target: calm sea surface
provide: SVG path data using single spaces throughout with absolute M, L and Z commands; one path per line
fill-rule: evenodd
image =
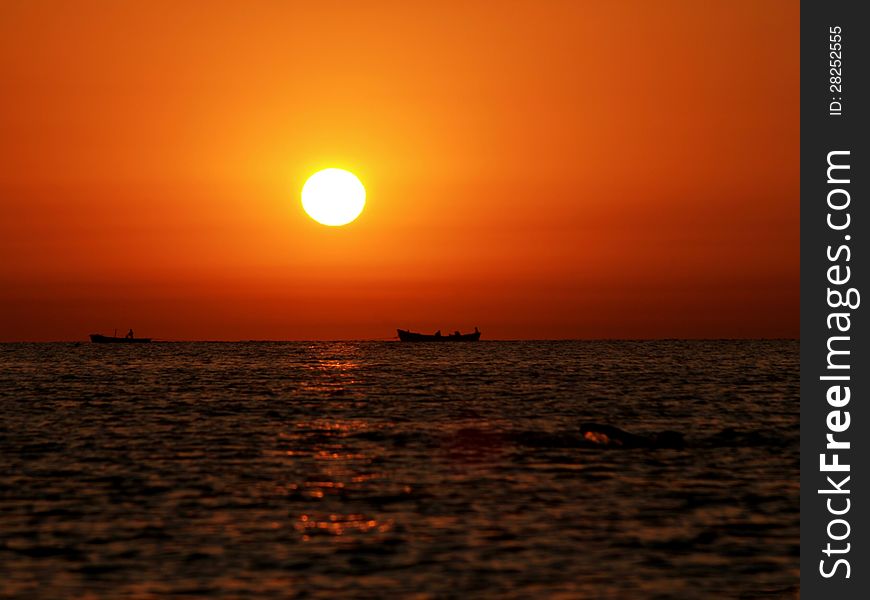
M 173 343 L 132 346 L 77 344 L 0 344 L 0 596 L 25 598 L 284 597 L 714 598 L 795 597 L 799 578 L 799 344 L 795 341 L 665 341 L 657 342 L 482 342 L 475 344 L 402 344 L 394 342 L 279 343 Z

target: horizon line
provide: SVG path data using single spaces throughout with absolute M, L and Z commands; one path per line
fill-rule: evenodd
M 477 340 L 479 342 L 545 342 L 578 341 L 585 342 L 608 341 L 641 342 L 672 341 L 800 341 L 800 337 L 765 337 L 603 337 L 541 338 L 490 338 Z M 397 335 L 389 338 L 301 339 L 179 339 L 151 338 L 151 343 L 305 343 L 369 342 L 400 342 Z M 69 343 L 94 344 L 90 340 L 72 339 L 44 340 L 0 340 L 0 344 L 43 343 Z

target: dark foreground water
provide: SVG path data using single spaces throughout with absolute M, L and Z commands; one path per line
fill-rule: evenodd
M 323 343 L 182 343 L 124 346 L 77 344 L 0 344 L 0 596 L 29 598 L 310 597 L 687 598 L 796 597 L 799 575 L 799 342 L 664 341 L 660 342 L 482 342 L 477 344 Z

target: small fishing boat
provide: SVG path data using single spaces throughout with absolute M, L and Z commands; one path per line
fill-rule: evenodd
M 444 342 L 467 341 L 479 341 L 481 333 L 475 326 L 475 331 L 472 333 L 463 334 L 457 331 L 452 334 L 442 335 L 439 330 L 434 334 L 424 334 L 412 332 L 407 330 L 397 329 L 399 340 L 405 342 Z
M 96 343 L 149 343 L 153 340 L 150 338 L 121 337 L 117 336 L 106 336 L 99 334 L 90 334 L 90 338 L 91 342 Z

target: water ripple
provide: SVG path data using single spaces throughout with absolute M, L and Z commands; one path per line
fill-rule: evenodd
M 323 343 L 159 344 L 137 347 L 78 344 L 0 344 L 0 595 L 34 598 L 80 597 L 133 598 L 168 597 L 449 597 L 473 595 L 510 597 L 679 597 L 797 596 L 798 576 L 799 410 L 798 343 L 787 341 L 483 342 L 476 344 Z

